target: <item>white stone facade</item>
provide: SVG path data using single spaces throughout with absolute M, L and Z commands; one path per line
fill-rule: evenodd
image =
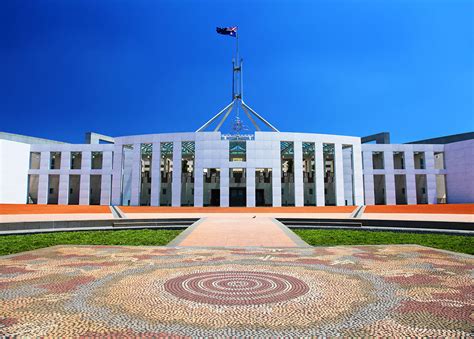
M 224 136 L 219 132 L 196 132 L 116 137 L 113 144 L 29 144 L 0 140 L 0 202 L 25 203 L 30 195 L 28 183 L 34 177 L 35 191 L 33 202 L 40 204 L 54 203 L 63 204 L 77 203 L 83 205 L 98 203 L 102 205 L 163 205 L 180 206 L 189 203 L 198 207 L 214 203 L 224 207 L 231 206 L 234 202 L 232 193 L 237 189 L 246 196 L 242 199 L 248 207 L 261 206 L 262 198 L 270 206 L 338 205 L 407 204 L 453 202 L 474 202 L 473 140 L 444 145 L 402 144 L 361 144 L 361 139 L 357 137 L 302 133 L 268 132 L 256 132 L 245 141 L 245 159 L 241 161 L 230 161 L 229 146 L 233 139 Z M 193 180 L 184 179 L 182 145 L 193 142 L 194 150 L 192 156 Z M 167 164 L 172 164 L 171 179 L 166 179 L 161 151 L 164 142 L 172 148 Z M 282 165 L 282 142 L 291 143 L 291 169 L 287 174 Z M 256 183 L 256 170 L 272 173 L 268 184 Z M 303 145 L 312 145 L 314 157 L 305 166 Z M 70 155 L 79 151 L 81 159 L 80 169 L 72 169 Z M 38 169 L 29 165 L 30 152 L 41 155 Z M 151 146 L 150 159 L 145 168 L 142 152 L 144 144 Z M 244 183 L 229 177 L 230 169 L 235 169 L 244 174 Z M 93 154 L 99 154 L 102 160 L 99 168 L 92 169 Z M 329 144 L 333 162 L 328 162 L 323 153 Z M 148 179 L 144 177 L 144 170 L 149 170 Z M 61 159 L 51 160 L 54 153 Z M 182 193 L 183 184 L 188 188 Z
M 440 144 L 434 145 L 412 144 L 362 144 L 364 183 L 364 193 L 366 204 L 371 205 L 375 204 L 375 196 L 374 175 L 384 176 L 385 180 L 385 200 L 387 205 L 397 205 L 396 198 L 395 175 L 404 176 L 406 183 L 405 188 L 406 204 L 415 204 L 420 203 L 417 199 L 416 176 L 426 176 L 426 186 L 421 194 L 426 196 L 426 203 L 430 204 L 434 204 L 438 203 L 437 198 L 436 175 L 447 175 L 446 165 L 441 168 L 435 168 L 434 158 L 436 153 L 444 154 L 445 149 L 445 145 Z M 372 158 L 374 152 L 378 152 L 383 153 L 383 168 L 379 169 L 374 169 Z M 403 153 L 404 157 L 404 164 L 403 168 L 395 168 L 394 163 L 394 152 Z M 424 168 L 415 168 L 414 156 L 415 152 L 424 153 Z
M 25 203 L 27 195 L 27 179 L 29 161 L 30 145 L 7 140 L 0 140 L 0 203 Z
M 474 202 L 474 140 L 469 140 L 465 141 L 452 143 L 445 145 L 446 154 L 447 182 L 449 201 L 453 203 L 465 203 Z

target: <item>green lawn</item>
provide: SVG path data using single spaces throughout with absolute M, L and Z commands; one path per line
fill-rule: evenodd
M 353 245 L 402 244 L 415 244 L 458 252 L 474 254 L 474 237 L 466 236 L 438 234 L 422 234 L 412 233 L 390 232 L 363 231 L 353 230 L 321 230 L 315 229 L 311 230 L 303 229 L 292 229 L 296 234 L 309 244 L 315 246 Z
M 50 246 L 67 244 L 82 245 L 143 245 L 162 246 L 167 244 L 179 234 L 183 231 L 181 230 L 153 230 L 146 229 L 142 230 L 99 231 L 62 232 L 21 235 L 10 235 L 0 236 L 0 255 L 4 255 L 31 250 Z

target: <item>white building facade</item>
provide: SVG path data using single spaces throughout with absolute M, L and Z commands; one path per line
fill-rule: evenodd
M 0 134 L 0 203 L 159 206 L 249 206 L 342 206 L 346 205 L 468 203 L 474 202 L 474 139 L 442 144 L 362 144 L 359 137 L 316 134 L 257 131 L 250 135 L 225 135 L 220 132 L 200 132 L 144 135 L 109 138 L 109 144 L 103 144 L 92 138 L 88 144 L 68 144 L 14 135 Z

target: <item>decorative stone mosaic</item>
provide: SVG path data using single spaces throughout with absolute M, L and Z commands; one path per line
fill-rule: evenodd
M 238 305 L 255 305 L 280 302 L 295 298 L 308 292 L 309 288 L 304 282 L 294 277 L 275 273 L 244 271 L 221 271 L 217 272 L 195 273 L 176 277 L 165 282 L 165 290 L 179 298 L 186 299 L 195 302 L 229 306 Z
M 473 282 L 474 258 L 418 246 L 390 246 L 326 247 L 281 249 L 129 247 L 111 246 L 58 246 L 0 258 L 0 335 L 9 336 L 155 337 L 166 336 L 336 336 L 470 336 L 474 323 L 474 286 Z

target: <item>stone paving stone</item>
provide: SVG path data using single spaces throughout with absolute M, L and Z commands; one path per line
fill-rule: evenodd
M 390 246 L 349 246 L 305 248 L 194 248 L 172 247 L 88 246 L 57 246 L 9 256 L 0 257 L 0 336 L 95 337 L 273 336 L 434 336 L 449 337 L 470 336 L 473 327 L 474 293 L 473 280 L 474 260 L 472 256 L 451 253 L 419 246 L 394 245 Z
M 280 225 L 269 217 L 254 217 L 246 215 L 218 215 L 214 216 L 210 216 L 200 221 L 197 225 L 177 246 L 198 246 L 203 247 L 242 246 L 247 247 L 254 246 L 277 247 L 298 247 L 298 244 L 289 236 L 294 235 L 286 226 Z

